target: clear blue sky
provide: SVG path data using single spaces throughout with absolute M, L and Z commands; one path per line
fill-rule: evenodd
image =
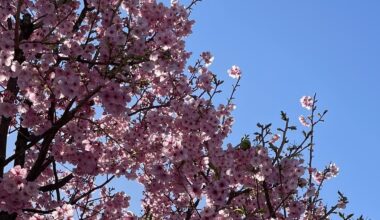
M 294 0 L 279 1 L 267 0 L 204 0 L 195 7 L 192 16 L 196 21 L 193 35 L 188 40 L 188 48 L 196 55 L 205 50 L 211 51 L 215 57 L 215 62 L 210 68 L 222 78 L 226 79 L 226 92 L 230 90 L 233 80 L 228 79 L 226 71 L 231 65 L 236 64 L 242 68 L 244 76 L 235 101 L 237 108 L 234 113 L 236 121 L 230 141 L 238 142 L 243 134 L 253 133 L 257 122 L 280 124 L 279 115 L 280 109 L 288 112 L 298 126 L 297 115 L 306 113 L 299 105 L 299 98 L 304 95 L 317 93 L 320 100 L 320 106 L 329 110 L 325 123 L 317 129 L 316 140 L 316 159 L 319 169 L 333 160 L 341 167 L 341 174 L 335 179 L 330 181 L 325 187 L 324 196 L 331 203 L 337 198 L 336 191 L 341 190 L 349 197 L 350 203 L 347 210 L 362 214 L 369 219 L 380 219 L 379 207 L 380 203 L 379 181 L 380 177 L 379 155 L 380 119 L 379 115 L 380 87 L 380 0 L 320 0 L 316 1 Z

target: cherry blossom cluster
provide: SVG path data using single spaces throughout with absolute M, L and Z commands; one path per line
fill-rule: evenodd
M 223 83 L 210 68 L 214 58 L 210 52 L 203 52 L 193 65 L 188 64 L 191 53 L 186 50 L 185 39 L 191 32 L 194 21 L 189 18 L 191 8 L 198 0 L 192 1 L 189 7 L 173 0 L 170 4 L 152 0 L 0 0 L 0 127 L 0 219 L 137 219 L 139 214 L 128 211 L 131 199 L 126 188 L 120 193 L 109 188 L 109 182 L 124 178 L 141 183 L 144 187 L 141 206 L 143 214 L 138 218 L 149 219 L 319 219 L 348 203 L 344 196 L 328 211 L 319 197 L 320 186 L 339 172 L 334 164 L 319 172 L 311 165 L 307 165 L 302 156 L 308 149 L 312 153 L 314 128 L 322 119 L 315 116 L 315 97 L 304 96 L 301 100 L 302 106 L 312 112 L 302 120 L 309 130 L 300 145 L 291 146 L 287 138 L 287 130 L 295 130 L 284 113 L 281 118 L 287 123 L 280 133 L 272 134 L 271 126 L 258 124 L 260 130 L 253 138 L 245 137 L 235 146 L 223 143 L 231 131 L 234 120 L 231 114 L 235 106 L 232 102 L 243 71 L 237 66 L 232 66 L 227 73 L 236 80 L 227 103 L 217 103 L 215 99 Z
M 14 212 L 20 212 L 22 208 L 33 205 L 31 204 L 37 196 L 38 192 L 38 185 L 34 182 L 30 182 L 26 180 L 27 170 L 19 166 L 15 166 L 6 173 L 2 179 L 0 179 L 0 210 L 6 211 L 11 213 Z
M 253 145 L 247 137 L 243 138 L 240 144 L 234 147 L 230 143 L 225 150 L 219 143 L 217 148 L 210 148 L 210 139 L 206 139 L 200 145 L 204 145 L 204 153 L 200 160 L 190 159 L 194 153 L 182 147 L 192 144 L 200 139 L 193 139 L 191 143 L 185 143 L 182 135 L 178 137 L 166 136 L 162 144 L 164 148 L 170 147 L 160 156 L 152 156 L 154 166 L 146 171 L 139 179 L 146 187 L 145 195 L 143 203 L 144 209 L 149 211 L 144 215 L 158 218 L 181 219 L 191 218 L 198 219 L 238 219 L 242 218 L 265 219 L 322 219 L 329 211 L 343 208 L 348 201 L 341 196 L 338 203 L 329 210 L 320 202 L 319 193 L 322 186 L 322 182 L 336 176 L 339 171 L 335 164 L 329 165 L 321 179 L 309 179 L 307 170 L 317 170 L 313 167 L 308 167 L 303 159 L 299 158 L 300 154 L 311 147 L 313 143 L 303 144 L 312 140 L 310 131 L 300 146 L 288 146 L 285 152 L 284 147 L 288 141 L 286 135 L 275 134 L 270 138 L 266 140 L 266 136 L 270 134 L 270 125 L 258 125 L 263 132 L 258 132 Z M 289 119 L 283 112 L 283 119 L 287 122 L 286 128 L 279 131 L 294 130 L 294 126 L 288 125 Z M 207 203 L 204 207 L 197 207 L 202 199 Z M 162 161 L 157 161 L 157 158 L 162 158 Z M 168 163 L 168 156 L 172 164 Z
M 54 219 L 58 219 L 73 220 L 74 211 L 72 205 L 68 204 L 64 204 L 62 207 L 58 207 L 52 212 L 52 216 Z
M 323 172 L 321 171 L 317 171 L 315 170 L 311 172 L 313 172 L 313 176 L 314 180 L 318 183 L 320 183 L 325 180 L 330 179 L 337 176 L 339 172 L 339 168 L 333 163 L 331 163 Z

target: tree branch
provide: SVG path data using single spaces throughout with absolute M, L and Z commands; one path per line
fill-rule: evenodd
M 270 215 L 271 218 L 276 218 L 276 214 L 271 203 L 270 199 L 269 190 L 266 182 L 264 180 L 263 185 L 264 191 L 266 202 Z
M 84 6 L 80 14 L 73 27 L 72 33 L 73 31 L 73 33 L 78 31 L 80 26 L 81 26 L 82 23 L 86 16 L 87 12 L 91 11 L 95 9 L 94 7 L 88 7 L 88 3 L 87 0 L 84 0 Z
M 40 191 L 45 192 L 56 190 L 61 188 L 73 178 L 75 176 L 72 174 L 70 174 L 65 177 L 57 181 L 53 184 L 46 185 L 39 188 Z
M 111 181 L 115 176 L 113 176 L 108 179 L 102 184 L 96 187 L 81 195 L 76 198 L 71 198 L 69 202 L 72 205 L 76 204 L 76 202 L 77 202 L 83 198 L 89 195 L 93 192 L 103 187 Z

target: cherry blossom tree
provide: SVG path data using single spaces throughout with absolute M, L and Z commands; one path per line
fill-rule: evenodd
M 231 131 L 233 98 L 241 78 L 241 69 L 234 65 L 227 73 L 236 80 L 227 104 L 215 104 L 214 97 L 218 94 L 222 83 L 209 68 L 213 58 L 210 52 L 204 52 L 194 64 L 187 65 L 191 53 L 185 50 L 185 37 L 189 35 L 194 21 L 189 18 L 192 7 L 199 1 L 194 0 L 187 6 L 173 0 L 169 5 L 153 0 L 0 0 L 0 117 L 0 219 L 219 219 L 327 219 L 347 205 L 347 198 L 339 192 L 337 204 L 330 207 L 325 206 L 319 194 L 325 181 L 337 175 L 338 169 L 334 163 L 319 171 L 313 166 L 314 130 L 324 118 L 326 111 L 318 114 L 316 97 L 303 97 L 300 102 L 310 113 L 306 116 L 301 116 L 300 120 L 305 129 L 299 144 L 290 144 L 287 135 L 296 128 L 285 113 L 280 113 L 285 126 L 273 132 L 270 125 L 258 124 L 259 131 L 251 139 L 246 135 L 238 145 L 224 145 L 223 141 Z M 130 199 L 127 191 L 115 192 L 107 186 L 112 181 L 121 177 L 144 184 L 142 215 L 128 211 Z M 344 220 L 352 218 L 339 213 Z

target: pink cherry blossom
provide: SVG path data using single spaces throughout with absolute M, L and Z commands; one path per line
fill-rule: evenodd
M 311 110 L 311 109 L 313 106 L 314 101 L 312 97 L 310 96 L 303 96 L 302 98 L 301 96 L 300 102 L 303 108 L 306 108 L 307 110 Z
M 206 52 L 202 52 L 201 56 L 204 61 L 205 61 L 206 65 L 207 66 L 211 65 L 213 63 L 214 59 L 214 58 L 210 52 L 208 51 Z
M 300 117 L 299 115 L 299 119 L 298 117 L 300 123 L 304 126 L 306 127 L 310 127 L 312 125 L 308 122 L 308 118 L 307 120 L 302 114 Z
M 279 134 L 275 134 L 272 136 L 272 140 L 271 138 L 270 143 L 274 144 L 276 142 L 280 139 L 280 135 Z
M 8 103 L 3 103 L 5 102 L 1 103 L 0 104 L 0 115 L 4 116 L 5 117 L 10 117 L 17 113 L 17 108 L 14 104 Z
M 234 65 L 227 71 L 230 77 L 235 78 L 235 79 L 240 78 L 241 74 L 241 72 L 240 67 L 239 67 L 235 65 Z

